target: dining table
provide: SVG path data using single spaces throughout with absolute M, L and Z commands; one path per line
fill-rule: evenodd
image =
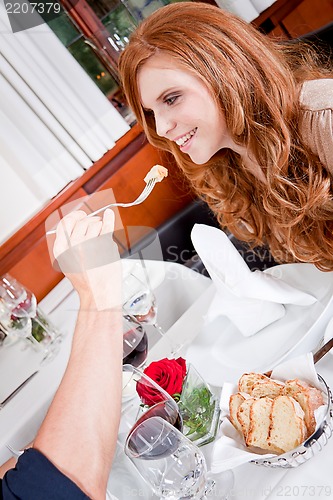
M 307 351 L 321 343 L 327 326 L 333 314 L 332 299 L 325 296 L 325 304 L 320 308 L 314 309 L 303 325 L 313 333 L 312 343 L 297 341 L 297 350 L 289 349 L 282 357 L 278 347 L 268 354 L 265 349 L 261 354 L 262 364 L 253 365 L 252 359 L 260 360 L 260 353 L 248 353 L 248 357 L 236 366 L 237 354 L 233 353 L 232 362 L 228 365 L 223 354 L 226 348 L 221 340 L 225 330 L 232 328 L 224 321 L 217 321 L 212 325 L 207 324 L 207 311 L 216 292 L 215 285 L 210 278 L 178 263 L 161 261 L 145 260 L 143 264 L 156 298 L 158 310 L 158 323 L 166 333 L 162 335 L 151 325 L 146 326 L 149 342 L 149 348 L 146 364 L 171 355 L 172 346 L 180 346 L 177 354 L 193 364 L 215 393 L 219 395 L 225 382 L 233 382 L 241 371 L 266 369 L 267 360 L 272 364 Z M 5 343 L 0 348 L 1 400 L 32 374 L 37 372 L 0 411 L 0 465 L 13 456 L 11 449 L 20 450 L 33 440 L 60 383 L 68 361 L 79 305 L 78 296 L 68 279 L 64 278 L 39 304 L 42 311 L 64 335 L 58 354 L 48 363 L 41 362 L 41 355 L 21 340 Z M 228 498 L 235 500 L 256 500 L 288 498 L 314 499 L 333 498 L 333 476 L 330 465 L 333 454 L 333 439 L 328 439 L 322 450 L 303 464 L 295 468 L 274 468 L 246 463 L 233 468 L 234 482 Z M 108 492 L 119 500 L 129 500 L 133 498 L 154 499 L 158 498 L 140 476 L 118 443 L 108 483 Z M 333 356 L 328 352 L 316 365 L 317 372 L 321 375 L 329 386 L 333 388 Z M 210 470 L 214 446 L 213 442 L 201 447 Z M 122 265 L 131 267 L 136 262 L 125 258 Z M 91 342 L 98 341 L 98 333 L 91 332 Z M 322 287 L 327 287 L 328 280 L 327 273 L 323 273 L 325 283 Z M 333 296 L 333 273 L 331 289 L 328 294 Z M 220 498 L 217 491 L 212 498 Z M 278 345 L 276 334 L 273 341 Z M 222 413 L 221 420 L 228 417 Z M 274 360 L 274 352 L 279 353 Z M 303 273 L 301 265 L 298 272 Z M 244 341 L 239 337 L 240 345 Z M 314 317 L 314 310 L 318 318 Z

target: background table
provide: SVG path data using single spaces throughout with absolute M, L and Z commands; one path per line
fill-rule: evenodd
M 0 413 L 0 464 L 12 456 L 5 445 L 9 444 L 18 450 L 33 439 L 60 382 L 67 363 L 78 309 L 78 298 L 66 278 L 39 304 L 49 317 L 66 335 L 59 354 L 52 362 L 41 368 L 38 374 Z M 147 261 L 146 265 L 155 291 L 159 308 L 158 319 L 170 339 L 176 342 L 186 342 L 181 355 L 186 356 L 187 345 L 195 340 L 202 328 L 205 314 L 215 291 L 214 287 L 209 279 L 179 264 Z M 322 452 L 306 463 L 295 469 L 269 469 L 251 464 L 246 464 L 235 469 L 235 485 L 230 497 L 234 500 L 254 500 L 288 498 L 316 499 L 333 497 L 333 475 L 329 469 L 333 454 L 333 437 Z M 120 500 L 129 500 L 133 498 L 143 498 L 147 500 L 156 498 L 140 478 L 122 450 L 118 447 L 110 476 L 108 488 Z M 162 338 L 149 350 L 148 362 L 170 354 L 170 344 L 168 339 Z M 318 371 L 333 388 L 333 357 L 329 354 L 318 363 Z M 212 443 L 202 448 L 204 452 L 209 466 Z M 150 328 L 148 333 L 155 334 Z

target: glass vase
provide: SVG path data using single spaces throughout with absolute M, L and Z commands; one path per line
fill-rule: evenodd
M 199 447 L 214 440 L 218 429 L 220 410 L 218 398 L 213 393 L 208 385 L 194 367 L 194 366 L 188 363 L 186 377 L 184 381 L 181 395 L 178 403 L 183 422 L 183 434 Z

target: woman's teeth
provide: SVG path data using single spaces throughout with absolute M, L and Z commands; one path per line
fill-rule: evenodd
M 196 128 L 191 131 L 175 141 L 178 146 L 183 146 L 195 133 L 197 129 L 198 128 Z

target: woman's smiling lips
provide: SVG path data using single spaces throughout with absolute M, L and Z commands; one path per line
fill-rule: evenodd
M 187 133 L 182 136 L 181 136 L 174 140 L 174 141 L 182 150 L 186 146 L 192 137 L 193 137 L 197 130 L 197 127 Z

